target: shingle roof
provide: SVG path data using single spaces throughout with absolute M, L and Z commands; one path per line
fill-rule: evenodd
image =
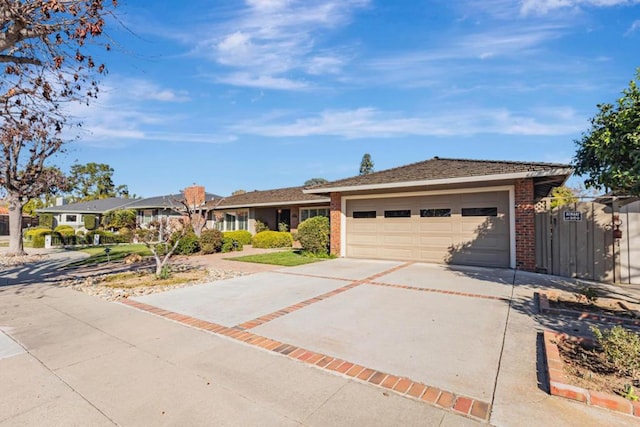
M 369 185 L 401 183 L 410 182 L 486 176 L 528 172 L 549 172 L 560 169 L 568 170 L 564 174 L 569 175 L 570 165 L 555 163 L 529 162 L 457 159 L 435 157 L 431 159 L 407 165 L 372 173 L 339 180 L 317 186 L 306 191 L 320 193 L 324 189 L 330 189 L 340 187 L 353 187 Z
M 239 207 L 247 207 L 259 205 L 260 206 L 286 204 L 292 204 L 297 202 L 308 203 L 329 203 L 329 198 L 312 194 L 306 194 L 301 191 L 305 188 L 301 186 L 299 187 L 294 187 L 266 190 L 257 190 L 237 195 L 227 197 L 223 199 L 207 203 L 208 207 L 222 208 Z
M 127 208 L 136 209 L 147 209 L 166 208 L 179 207 L 181 206 L 179 201 L 183 199 L 183 194 L 170 194 L 168 195 L 164 195 L 151 197 L 137 200 L 133 203 L 127 206 Z M 210 193 L 205 193 L 205 200 L 208 201 L 221 197 L 217 195 Z
M 103 213 L 114 209 L 126 207 L 136 199 L 118 198 L 114 197 L 112 198 L 101 199 L 55 206 L 37 209 L 36 212 L 57 213 Z

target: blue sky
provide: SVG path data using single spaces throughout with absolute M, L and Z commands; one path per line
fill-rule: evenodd
M 85 122 L 79 139 L 69 144 L 67 153 L 54 161 L 65 169 L 76 161 L 108 163 L 115 169 L 115 184 L 126 184 L 138 197 L 172 193 L 196 182 L 211 192 L 226 195 L 237 189 L 254 190 L 300 185 L 311 177 L 338 179 L 357 174 L 362 154 L 369 152 L 378 170 L 423 160 L 434 156 L 506 160 L 569 162 L 575 150 L 574 140 L 587 130 L 598 103 L 615 101 L 640 66 L 640 0 L 300 0 L 206 0 L 140 2 L 121 0 L 117 13 L 120 24 L 110 21 L 109 33 L 115 49 L 103 57 L 110 73 L 103 79 L 101 97 L 88 107 L 73 106 L 73 116 Z

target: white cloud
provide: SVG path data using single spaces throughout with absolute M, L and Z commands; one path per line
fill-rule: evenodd
M 409 136 L 465 136 L 481 134 L 525 135 L 565 135 L 577 133 L 584 128 L 585 120 L 577 115 L 572 109 L 553 109 L 535 113 L 516 113 L 503 109 L 479 109 L 425 113 L 417 116 L 406 116 L 396 112 L 380 111 L 374 108 L 360 108 L 352 110 L 325 111 L 313 116 L 295 119 L 288 122 L 246 122 L 233 127 L 231 131 L 268 137 L 292 137 L 331 136 L 349 139 L 370 138 L 389 138 Z
M 256 76 L 245 73 L 233 73 L 216 79 L 218 82 L 230 85 L 276 90 L 288 90 L 292 91 L 308 89 L 308 85 L 304 82 L 289 79 L 280 77 L 274 77 L 266 75 L 260 76 Z
M 122 146 L 124 142 L 137 141 L 164 141 L 180 143 L 188 142 L 209 143 L 227 143 L 238 139 L 232 134 L 181 132 L 181 118 L 172 108 L 171 103 L 187 101 L 189 98 L 183 93 L 164 88 L 152 82 L 140 79 L 124 79 L 117 77 L 110 77 L 101 86 L 100 97 L 89 104 L 71 103 L 64 107 L 74 120 L 82 123 L 82 128 L 65 130 L 65 137 L 71 139 L 78 137 L 81 143 L 108 147 L 112 145 Z
M 637 31 L 640 30 L 640 19 L 638 19 L 633 22 L 629 28 L 625 33 L 625 36 L 628 36 Z
M 233 70 L 229 76 L 221 76 L 220 81 L 239 86 L 260 87 L 267 89 L 273 88 L 273 81 L 292 81 L 291 75 L 297 73 L 316 75 L 335 74 L 339 72 L 344 61 L 339 55 L 321 49 L 319 40 L 323 33 L 348 23 L 355 11 L 368 5 L 370 0 L 246 0 L 247 7 L 213 34 L 202 38 L 194 53 L 207 56 L 219 64 Z M 299 89 L 299 85 L 275 85 L 280 89 Z M 237 79 L 238 75 L 249 76 L 249 78 Z M 259 86 L 263 81 L 265 86 Z
M 569 8 L 576 8 L 582 6 L 604 7 L 621 6 L 628 6 L 640 3 L 640 0 L 522 0 L 521 13 L 525 15 L 530 14 L 545 14 L 556 9 Z

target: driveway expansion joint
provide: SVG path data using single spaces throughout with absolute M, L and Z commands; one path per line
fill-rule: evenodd
M 491 408 L 491 403 L 483 401 L 424 384 L 405 377 L 400 377 L 356 364 L 351 362 L 275 340 L 233 327 L 229 327 L 163 310 L 158 311 L 155 306 L 124 298 L 120 303 L 192 327 L 224 336 L 267 351 L 275 353 L 328 372 L 340 375 L 357 382 L 369 384 L 410 399 L 426 403 L 479 421 L 488 422 Z
M 256 327 L 315 303 L 322 301 L 351 289 L 361 285 L 366 284 L 375 279 L 391 273 L 414 264 L 413 262 L 408 262 L 360 280 L 340 279 L 325 276 L 301 274 L 286 272 L 280 272 L 278 273 L 307 277 L 349 281 L 350 283 L 346 285 L 328 292 L 292 305 L 276 311 L 245 322 L 236 326 L 238 328 L 244 330 L 252 329 Z

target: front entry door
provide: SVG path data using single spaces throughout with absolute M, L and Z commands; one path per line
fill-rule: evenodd
M 291 219 L 290 213 L 290 209 L 279 209 L 277 210 L 276 219 L 276 225 L 277 229 L 279 228 L 279 224 L 284 222 L 287 226 L 287 231 L 290 231 Z

